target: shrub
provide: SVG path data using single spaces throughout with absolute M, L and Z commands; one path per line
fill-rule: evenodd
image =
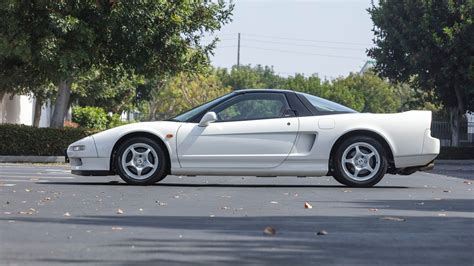
M 456 160 L 469 160 L 467 159 L 473 160 L 474 158 L 474 147 L 441 147 L 440 153 L 438 157 L 435 159 Z
M 0 127 L 0 155 L 23 156 L 60 156 L 64 155 L 64 152 L 70 144 L 82 138 L 95 133 L 99 131 L 81 128 L 65 128 L 61 129 L 49 128 L 37 128 L 23 125 L 3 124 Z
M 79 124 L 81 127 L 86 128 L 102 130 L 106 129 L 108 121 L 108 116 L 104 109 L 97 107 L 83 107 L 77 106 L 73 107 L 72 114 L 72 121 Z
M 118 114 L 114 114 L 107 116 L 108 121 L 107 126 L 108 129 L 131 123 L 135 122 L 133 121 L 123 121 L 121 120 L 121 116 Z

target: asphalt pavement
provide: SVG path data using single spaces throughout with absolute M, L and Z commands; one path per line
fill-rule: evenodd
M 350 188 L 342 186 L 329 177 L 309 178 L 284 177 L 272 178 L 242 177 L 189 177 L 169 176 L 161 183 L 148 187 L 128 186 L 117 177 L 83 177 L 70 175 L 67 165 L 0 164 L 0 265 L 104 264 L 117 265 L 209 265 L 220 264 L 261 265 L 338 265 L 342 264 L 381 265 L 474 265 L 474 166 L 470 164 L 440 164 L 431 173 L 417 173 L 410 176 L 387 175 L 375 188 Z

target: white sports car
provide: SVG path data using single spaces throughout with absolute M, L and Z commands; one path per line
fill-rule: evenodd
M 70 145 L 67 151 L 73 174 L 82 175 L 109 175 L 118 174 L 127 183 L 139 185 L 149 185 L 164 179 L 168 174 L 177 175 L 317 176 L 331 175 L 342 184 L 357 187 L 369 187 L 378 183 L 386 173 L 397 174 L 410 174 L 416 171 L 431 169 L 440 148 L 439 140 L 431 136 L 431 111 L 413 111 L 391 114 L 360 113 L 341 105 L 312 95 L 286 90 L 239 90 L 223 96 L 166 121 L 134 123 L 104 131 L 82 139 Z

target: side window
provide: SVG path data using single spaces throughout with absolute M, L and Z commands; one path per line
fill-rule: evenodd
M 212 110 L 217 113 L 218 121 L 231 121 L 248 120 L 265 119 L 283 117 L 285 112 L 289 107 L 288 103 L 284 94 L 280 93 L 247 93 L 235 97 Z

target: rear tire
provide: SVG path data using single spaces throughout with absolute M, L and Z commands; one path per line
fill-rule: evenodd
M 129 184 L 138 185 L 151 185 L 165 178 L 167 174 L 166 168 L 169 163 L 161 145 L 150 139 L 145 137 L 135 137 L 125 141 L 118 149 L 115 158 L 115 163 L 118 174 L 123 180 Z
M 334 173 L 333 177 L 340 183 L 352 187 L 371 187 L 378 183 L 383 178 L 387 171 L 388 163 L 385 149 L 378 141 L 372 138 L 363 136 L 353 136 L 343 141 L 337 148 L 334 157 L 333 157 Z

